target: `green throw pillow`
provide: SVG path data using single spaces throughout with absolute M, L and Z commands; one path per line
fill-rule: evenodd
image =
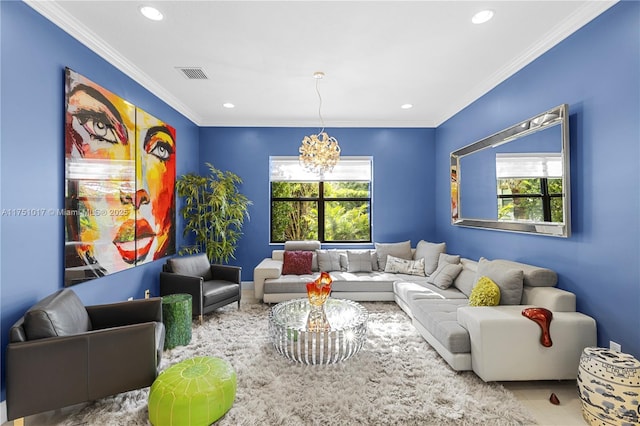
M 482 276 L 475 285 L 470 295 L 469 302 L 469 306 L 497 306 L 500 301 L 500 290 L 496 283 L 486 276 Z

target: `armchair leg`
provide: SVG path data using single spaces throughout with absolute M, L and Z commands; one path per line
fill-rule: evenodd
M 238 302 L 238 310 L 240 310 L 240 299 Z
M 199 317 L 200 323 L 202 326 L 203 322 L 203 314 L 200 314 Z

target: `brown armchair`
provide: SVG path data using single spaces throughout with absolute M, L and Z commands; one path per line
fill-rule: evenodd
M 241 268 L 234 266 L 211 264 L 205 254 L 195 254 L 197 255 L 171 258 L 163 265 L 163 270 L 160 274 L 160 296 L 171 294 L 182 293 L 191 294 L 193 306 L 192 311 L 193 316 L 198 316 L 202 323 L 203 315 L 228 304 L 237 301 L 239 310 L 241 297 Z
M 160 298 L 156 298 L 85 307 L 72 289 L 62 289 L 42 300 L 28 310 L 10 329 L 10 340 L 6 352 L 6 388 L 7 418 L 11 420 L 38 413 L 98 399 L 123 392 L 150 386 L 156 378 L 164 343 L 165 331 L 162 321 L 162 307 Z

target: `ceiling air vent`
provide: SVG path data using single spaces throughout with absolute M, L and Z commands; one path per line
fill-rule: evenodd
M 205 73 L 203 69 L 198 67 L 176 67 L 187 79 L 204 80 L 208 79 L 208 77 Z

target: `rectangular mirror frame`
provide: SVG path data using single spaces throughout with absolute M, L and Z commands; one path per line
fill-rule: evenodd
M 450 158 L 451 196 L 451 214 L 452 224 L 458 226 L 479 228 L 568 238 L 571 234 L 570 221 L 570 167 L 568 105 L 563 104 L 478 141 L 452 152 Z M 562 184 L 563 198 L 563 222 L 500 221 L 489 219 L 470 218 L 464 217 L 461 201 L 461 184 L 464 177 L 460 165 L 461 157 L 489 148 L 496 147 L 555 125 L 561 125 L 561 144 L 563 180 Z

